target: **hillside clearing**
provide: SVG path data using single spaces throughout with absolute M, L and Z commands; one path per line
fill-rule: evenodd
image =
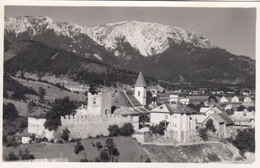
M 73 92 L 71 92 L 61 89 L 50 84 L 45 83 L 41 82 L 28 80 L 28 81 L 23 79 L 12 77 L 12 78 L 16 80 L 20 83 L 26 86 L 35 89 L 37 92 L 40 86 L 41 87 L 46 90 L 46 94 L 44 98 L 47 100 L 51 100 L 59 98 L 63 98 L 67 96 L 71 99 L 73 100 L 84 101 L 82 102 L 86 101 L 87 96 L 83 95 L 85 94 L 80 94 Z M 36 96 L 30 96 L 30 98 L 38 100 L 38 97 Z
M 28 116 L 27 109 L 27 103 L 13 100 L 7 99 L 3 99 L 3 103 L 5 104 L 10 103 L 14 104 L 16 108 L 19 113 L 19 116 Z

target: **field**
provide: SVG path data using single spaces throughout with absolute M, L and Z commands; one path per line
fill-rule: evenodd
M 18 101 L 16 101 L 8 99 L 3 99 L 3 103 L 5 104 L 10 103 L 14 104 L 16 108 L 19 113 L 19 116 L 28 116 L 27 111 L 27 103 Z
M 19 145 L 21 146 L 16 148 L 10 147 L 9 148 L 3 147 L 3 156 L 5 157 L 9 152 L 13 151 L 17 156 L 20 149 L 25 150 L 26 147 L 30 152 L 30 153 L 34 155 L 35 159 L 39 159 L 48 158 L 48 159 L 55 158 L 68 158 L 69 161 L 76 162 L 80 161 L 80 159 L 86 158 L 90 161 L 94 161 L 97 156 L 99 156 L 100 151 L 98 151 L 96 147 L 93 147 L 91 143 L 101 142 L 102 146 L 105 146 L 105 140 L 108 138 L 97 138 L 93 139 L 85 139 L 81 141 L 82 145 L 83 145 L 85 150 L 80 152 L 79 154 L 74 154 L 74 148 L 76 144 L 75 142 L 71 142 L 62 144 L 45 144 L 43 143 L 37 144 Z M 143 162 L 147 159 L 147 155 L 142 148 L 142 146 L 138 144 L 138 142 L 132 138 L 128 137 L 113 137 L 114 142 L 119 151 L 120 154 L 118 158 L 118 162 L 139 162 L 141 157 Z
M 86 96 L 83 94 L 79 94 L 74 92 L 70 92 L 59 88 L 49 84 L 41 82 L 28 80 L 29 81 L 22 79 L 13 77 L 13 79 L 17 80 L 20 83 L 28 87 L 32 88 L 37 91 L 38 91 L 39 87 L 41 87 L 45 89 L 46 91 L 45 99 L 48 100 L 52 100 L 58 98 L 62 98 L 68 96 L 70 99 L 75 100 L 82 101 L 86 101 L 87 96 Z M 28 97 L 33 100 L 38 100 L 38 97 L 33 95 L 25 95 Z

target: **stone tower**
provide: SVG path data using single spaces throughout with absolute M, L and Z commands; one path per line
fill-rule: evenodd
M 143 74 L 142 72 L 139 72 L 139 75 L 136 82 L 135 87 L 135 95 L 136 99 L 140 102 L 142 106 L 146 106 L 146 84 L 144 79 Z

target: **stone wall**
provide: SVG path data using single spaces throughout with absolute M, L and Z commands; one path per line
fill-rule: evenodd
M 69 116 L 61 117 L 61 129 L 69 128 L 70 132 L 70 137 L 73 138 L 86 138 L 90 136 L 94 137 L 97 135 L 104 134 L 102 135 L 107 136 L 109 134 L 108 129 L 109 126 L 115 124 L 121 126 L 126 123 L 132 123 L 134 126 L 135 130 L 139 129 L 139 117 L 137 116 L 130 116 L 124 117 L 120 115 L 77 115 L 71 116 L 67 115 Z

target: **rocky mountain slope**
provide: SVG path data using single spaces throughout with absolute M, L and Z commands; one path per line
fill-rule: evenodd
M 5 40 L 12 41 L 14 45 L 18 41 L 30 40 L 37 41 L 57 49 L 65 50 L 78 56 L 102 62 L 118 68 L 137 72 L 141 70 L 147 75 L 159 79 L 175 82 L 180 82 L 180 80 L 186 82 L 203 82 L 243 84 L 254 85 L 255 77 L 255 61 L 246 56 L 237 56 L 228 52 L 225 50 L 213 45 L 207 38 L 194 32 L 171 26 L 130 20 L 111 24 L 86 27 L 71 23 L 60 23 L 55 21 L 48 17 L 39 17 L 26 16 L 14 18 L 5 18 Z M 5 49 L 5 59 L 13 57 L 15 52 Z M 12 48 L 20 48 L 15 46 Z

